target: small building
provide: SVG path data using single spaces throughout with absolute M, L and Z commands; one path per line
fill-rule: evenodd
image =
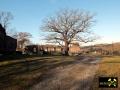
M 76 54 L 80 53 L 80 48 L 79 43 L 72 43 L 69 48 L 69 52 L 72 53 Z
M 6 32 L 5 27 L 4 29 L 0 23 L 0 54 L 8 53 L 11 52 L 15 52 L 16 50 L 17 44 L 17 40 L 7 35 L 6 36 Z

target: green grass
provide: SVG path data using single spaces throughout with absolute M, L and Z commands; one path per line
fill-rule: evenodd
M 39 83 L 41 80 L 47 78 L 43 76 L 46 74 L 45 73 L 50 70 L 58 67 L 63 67 L 71 64 L 75 61 L 73 60 L 77 60 L 77 57 L 67 56 L 52 56 L 40 57 L 36 56 L 38 57 L 28 57 L 20 59 L 11 60 L 7 60 L 0 62 L 0 90 L 2 89 L 3 90 L 19 90 L 28 89 L 37 83 Z
M 107 57 L 104 56 L 99 65 L 99 68 L 97 72 L 96 73 L 96 74 L 92 88 L 92 90 L 115 90 L 120 90 L 120 56 L 105 56 Z M 114 89 L 111 88 L 111 89 L 110 88 L 106 89 L 100 88 L 98 86 L 98 78 L 101 77 L 107 77 L 105 76 L 110 77 L 118 77 L 119 82 L 117 83 L 119 83 L 118 88 Z

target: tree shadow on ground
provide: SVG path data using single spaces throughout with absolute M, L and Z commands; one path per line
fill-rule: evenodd
M 53 57 L 43 57 L 45 58 L 41 58 L 32 60 L 28 61 L 30 60 L 25 60 L 18 62 L 13 63 L 5 65 L 1 65 L 0 68 L 0 89 L 4 90 L 4 89 L 21 90 L 26 89 L 40 82 L 41 82 L 41 81 L 54 76 L 54 72 L 53 71 L 50 77 L 50 75 L 46 75 L 46 72 L 57 67 L 63 67 L 69 65 L 74 64 L 75 61 L 74 60 L 76 58 L 72 58 L 74 59 L 72 60 L 65 60 L 64 56 L 63 58 L 59 58 L 62 60 L 57 61 L 55 56 L 55 58 Z

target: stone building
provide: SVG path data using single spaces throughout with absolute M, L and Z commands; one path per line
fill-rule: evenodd
M 40 53 L 44 51 L 45 52 L 51 53 L 52 54 L 57 52 L 58 53 L 62 53 L 60 54 L 64 53 L 64 46 L 52 45 L 47 44 L 45 45 L 30 45 L 26 46 L 25 50 L 26 48 L 26 52 L 33 53 Z M 69 50 L 69 54 L 75 54 L 73 53 L 78 54 L 80 52 L 80 48 L 78 43 L 74 43 L 70 45 Z
M 69 53 L 77 54 L 80 53 L 80 48 L 79 43 L 74 43 L 70 45 L 69 49 Z
M 4 29 L 0 23 L 0 53 L 2 54 L 11 52 L 15 52 L 16 51 L 17 41 L 17 40 L 7 35 L 6 36 L 6 32 L 5 27 Z

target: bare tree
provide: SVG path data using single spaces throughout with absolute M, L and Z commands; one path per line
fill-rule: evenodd
M 47 18 L 43 23 L 42 28 L 41 28 L 43 31 L 50 32 L 46 38 L 49 42 L 53 42 L 58 43 L 64 45 L 65 56 L 66 55 L 68 55 L 69 49 L 69 45 L 74 41 L 76 41 L 85 42 L 85 43 L 94 41 L 96 39 L 93 37 L 89 37 L 91 32 L 90 29 L 90 28 L 94 21 L 93 18 L 94 20 L 94 15 L 92 15 L 88 12 L 77 10 L 79 9 L 75 10 L 65 9 L 63 10 L 59 10 L 61 11 L 57 12 L 55 16 Z
M 6 29 L 7 29 L 9 25 L 11 20 L 13 19 L 13 15 L 9 12 L 6 12 L 0 11 L 0 24 Z
M 11 12 L 8 12 L 0 11 L 0 23 L 5 30 L 6 33 L 10 36 L 14 38 L 15 38 L 16 33 L 17 33 L 15 29 L 11 28 L 13 29 L 9 28 L 9 24 L 12 24 L 10 22 L 13 18 L 13 16 Z
M 21 32 L 17 33 L 15 37 L 17 38 L 17 49 L 22 50 L 24 49 L 25 45 L 29 44 L 30 43 L 30 39 L 32 36 L 30 33 L 26 32 Z

